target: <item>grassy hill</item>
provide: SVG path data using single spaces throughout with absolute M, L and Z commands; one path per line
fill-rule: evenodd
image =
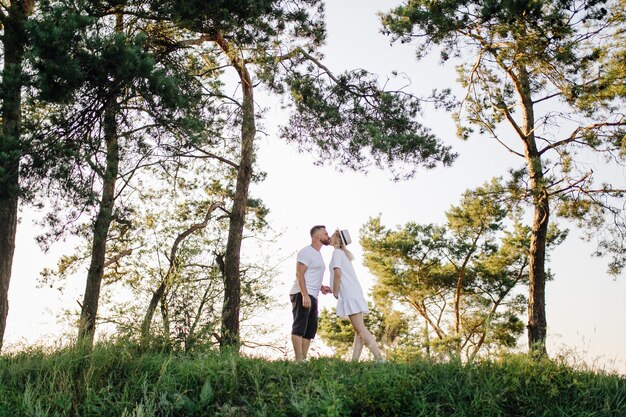
M 579 370 L 549 361 L 531 361 L 523 355 L 497 361 L 471 365 L 455 363 L 436 364 L 418 361 L 407 363 L 352 363 L 328 358 L 313 360 L 304 364 L 282 361 L 269 361 L 215 353 L 194 356 L 159 353 L 140 353 L 133 347 L 118 345 L 99 345 L 88 355 L 70 349 L 51 352 L 35 350 L 0 357 L 0 417 L 37 416 L 371 416 L 626 416 L 626 377 Z

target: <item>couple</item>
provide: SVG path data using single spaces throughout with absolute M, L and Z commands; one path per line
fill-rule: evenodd
M 292 304 L 293 322 L 291 335 L 296 361 L 305 361 L 310 344 L 317 331 L 318 323 L 318 305 L 317 300 L 319 293 L 325 294 L 332 293 L 338 301 L 336 310 L 338 316 L 348 316 L 355 331 L 352 360 L 358 361 L 364 345 L 368 347 L 376 359 L 380 361 L 384 360 L 375 339 L 365 326 L 362 314 L 369 311 L 359 282 L 351 262 L 355 258 L 345 247 L 352 242 L 347 230 L 336 230 L 330 238 L 325 226 L 317 225 L 310 230 L 311 244 L 298 252 L 297 257 L 296 280 L 290 292 L 290 296 Z M 329 267 L 331 287 L 322 285 L 325 266 L 323 258 L 320 252 L 321 247 L 330 244 L 334 249 Z

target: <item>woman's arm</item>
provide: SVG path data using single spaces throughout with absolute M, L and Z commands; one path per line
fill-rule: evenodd
M 333 268 L 334 273 L 333 282 L 333 287 L 332 291 L 335 298 L 337 299 L 339 294 L 341 275 L 341 269 L 337 267 Z

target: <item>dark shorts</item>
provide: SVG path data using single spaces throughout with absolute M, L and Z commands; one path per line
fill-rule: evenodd
M 311 308 L 304 308 L 302 305 L 302 294 L 300 293 L 290 295 L 292 305 L 293 323 L 291 334 L 302 337 L 309 340 L 314 338 L 316 334 L 318 326 L 318 307 L 317 298 L 310 296 L 311 302 Z

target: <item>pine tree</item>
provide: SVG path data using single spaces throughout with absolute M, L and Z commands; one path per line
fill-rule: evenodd
M 544 355 L 547 323 L 545 310 L 546 250 L 550 222 L 554 215 L 561 215 L 591 227 L 596 235 L 610 234 L 599 244 L 599 252 L 613 253 L 611 272 L 617 272 L 624 264 L 624 210 L 620 201 L 625 191 L 612 184 L 595 185 L 594 172 L 578 161 L 590 153 L 606 156 L 607 161 L 624 162 L 623 144 L 626 121 L 623 114 L 623 101 L 616 95 L 594 93 L 613 91 L 624 83 L 624 72 L 605 62 L 618 62 L 623 45 L 619 46 L 612 40 L 623 38 L 623 2 L 610 0 L 486 1 L 434 1 L 412 0 L 382 16 L 384 31 L 396 40 L 416 43 L 418 59 L 436 47 L 440 50 L 442 62 L 450 62 L 452 57 L 470 58 L 458 67 L 461 84 L 467 91 L 454 113 L 460 137 L 467 140 L 476 129 L 504 146 L 503 150 L 520 158 L 524 167 L 512 171 L 512 179 L 517 185 L 511 197 L 528 202 L 533 211 L 529 249 L 530 280 L 528 312 L 528 335 L 529 349 Z M 502 125 L 512 129 L 509 136 Z

